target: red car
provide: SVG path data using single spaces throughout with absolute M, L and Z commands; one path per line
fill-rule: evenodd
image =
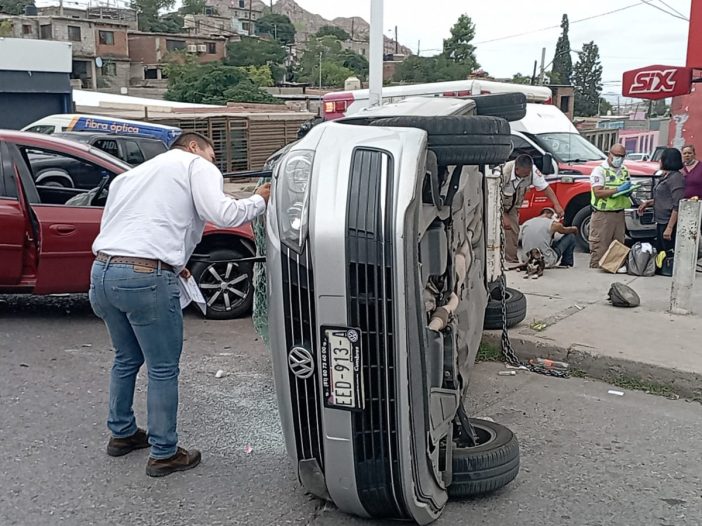
M 0 293 L 52 294 L 57 293 L 86 293 L 89 287 L 90 269 L 94 258 L 90 247 L 99 231 L 102 212 L 110 182 L 118 175 L 130 169 L 129 165 L 94 147 L 38 134 L 0 130 Z M 256 254 L 251 224 L 240 227 L 219 229 L 209 224 L 188 266 L 198 283 L 208 304 L 207 318 L 226 319 L 242 316 L 250 311 L 253 299 L 253 264 L 251 260 Z M 32 162 L 46 164 L 48 158 L 55 158 L 58 165 L 67 161 L 81 165 L 82 170 L 94 172 L 102 184 L 90 194 L 81 189 L 52 186 L 37 186 L 34 182 Z M 83 193 L 82 205 L 73 205 L 66 202 Z

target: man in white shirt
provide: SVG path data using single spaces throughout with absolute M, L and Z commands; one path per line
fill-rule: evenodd
M 547 268 L 554 267 L 559 264 L 563 267 L 572 268 L 574 264 L 573 256 L 576 243 L 575 235 L 578 227 L 566 227 L 556 220 L 553 208 L 545 207 L 540 215 L 527 221 L 521 226 L 519 238 L 519 255 L 521 263 L 527 263 L 530 250 L 538 248 L 544 256 L 544 262 Z
M 185 266 L 202 237 L 205 225 L 209 221 L 220 227 L 234 227 L 248 222 L 265 212 L 271 185 L 261 186 L 252 198 L 236 200 L 224 194 L 222 174 L 213 163 L 215 158 L 212 142 L 200 134 L 186 132 L 177 139 L 170 150 L 115 178 L 110 187 L 99 234 L 93 245 L 96 260 L 92 269 L 89 296 L 94 312 L 105 322 L 116 352 L 111 375 L 108 427 L 112 436 L 107 447 L 108 456 L 120 456 L 141 448 L 152 447 L 145 473 L 151 476 L 161 476 L 193 468 L 199 464 L 202 455 L 196 450 L 188 451 L 178 446 L 177 425 L 179 361 L 183 342 L 183 319 L 179 301 L 178 276 L 188 277 L 189 273 Z M 136 375 L 146 360 L 148 375 L 148 433 L 137 427 L 132 407 Z
M 523 153 L 515 159 L 506 163 L 502 168 L 503 218 L 503 223 L 505 231 L 505 260 L 511 263 L 518 263 L 518 252 L 517 247 L 519 232 L 519 210 L 524 200 L 525 195 L 529 188 L 533 186 L 539 191 L 543 191 L 552 203 L 555 210 L 559 216 L 563 216 L 563 210 L 555 193 L 539 170 L 534 166 L 532 157 Z

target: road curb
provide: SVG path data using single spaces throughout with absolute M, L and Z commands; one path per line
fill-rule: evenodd
M 576 345 L 568 348 L 521 336 L 509 335 L 514 350 L 522 360 L 527 361 L 532 358 L 548 358 L 568 362 L 574 370 L 580 370 L 588 376 L 600 380 L 611 383 L 620 378 L 624 377 L 667 387 L 675 394 L 683 398 L 702 401 L 702 375 L 693 372 L 683 371 L 670 367 L 666 367 L 598 354 L 591 349 L 584 349 Z M 500 348 L 501 342 L 501 331 L 484 331 L 482 342 Z

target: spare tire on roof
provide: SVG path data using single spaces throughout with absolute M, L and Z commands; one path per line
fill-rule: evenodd
M 431 117 L 409 116 L 394 117 L 378 119 L 372 122 L 372 126 L 420 128 L 428 133 L 428 148 L 436 154 L 439 166 L 499 164 L 507 161 L 512 149 L 510 129 L 509 123 L 502 118 L 479 116 L 443 116 Z
M 483 116 L 499 117 L 511 122 L 521 120 L 526 116 L 527 104 L 527 97 L 522 93 L 506 93 L 502 94 L 494 94 L 477 96 L 471 99 L 476 103 L 477 114 Z

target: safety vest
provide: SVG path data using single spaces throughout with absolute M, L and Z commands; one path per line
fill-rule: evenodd
M 599 198 L 595 197 L 594 189 L 591 189 L 591 204 L 594 209 L 600 211 L 617 211 L 624 210 L 632 206 L 631 198 L 625 195 L 617 197 Z M 605 177 L 604 189 L 611 189 L 616 188 L 630 180 L 630 176 L 626 167 L 622 166 L 617 174 L 616 168 L 601 166 L 603 172 Z

